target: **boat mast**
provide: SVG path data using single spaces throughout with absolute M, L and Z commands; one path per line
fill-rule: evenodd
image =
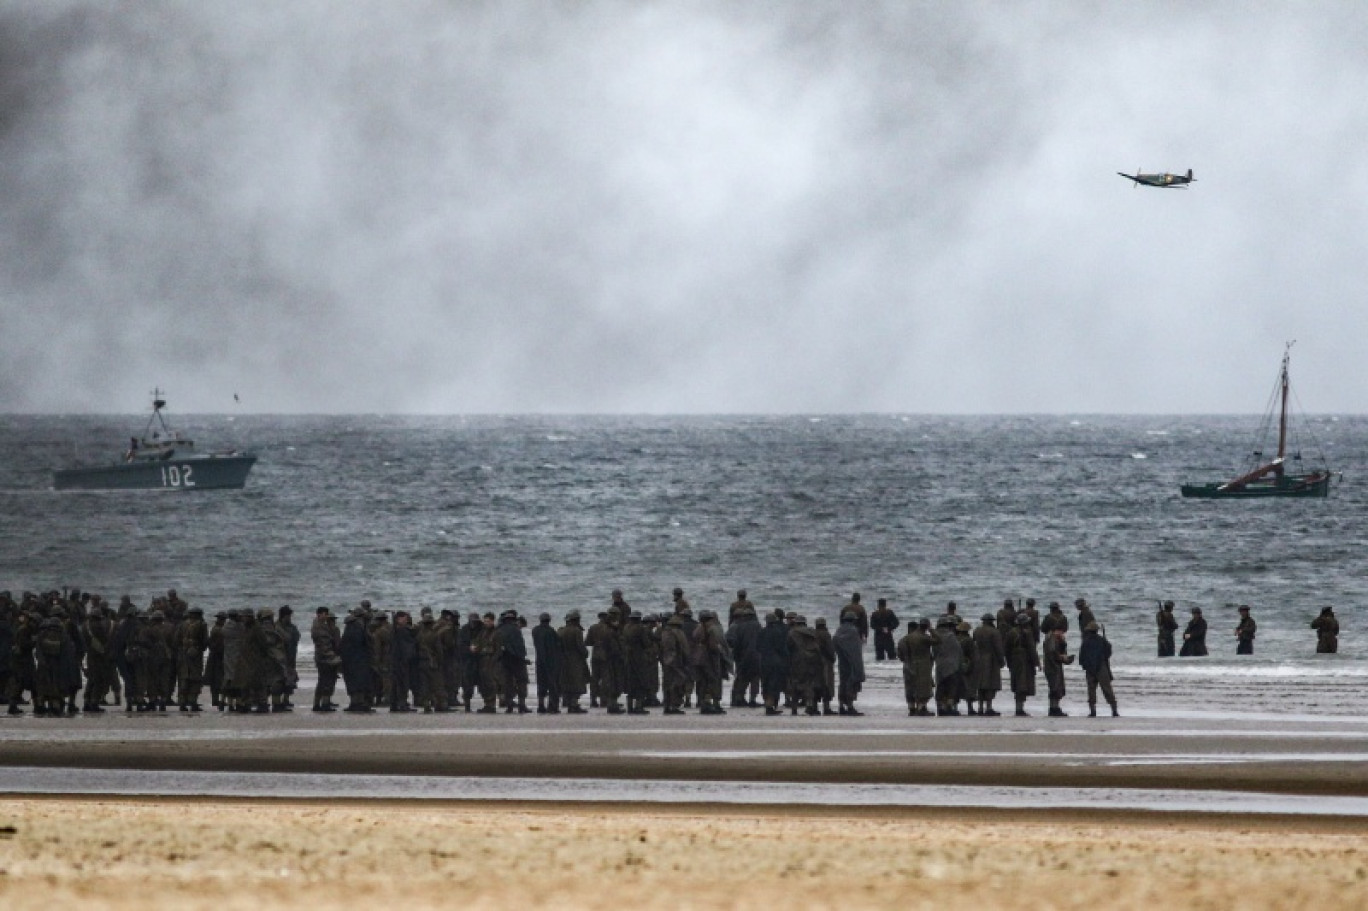
M 1277 459 L 1274 463 L 1276 475 L 1280 478 L 1284 475 L 1284 465 L 1289 394 L 1289 371 L 1290 349 L 1295 341 L 1287 343 L 1282 364 L 1280 380 L 1281 386 L 1281 404 Z

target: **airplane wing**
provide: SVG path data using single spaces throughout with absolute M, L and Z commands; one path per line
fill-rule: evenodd
M 1122 172 L 1116 172 L 1118 175 L 1131 180 L 1137 184 L 1141 182 L 1137 176 L 1133 176 Z

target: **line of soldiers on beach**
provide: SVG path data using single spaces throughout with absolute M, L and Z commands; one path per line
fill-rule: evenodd
M 1189 609 L 1191 617 L 1182 634 L 1182 644 L 1176 653 L 1179 657 L 1203 657 L 1209 655 L 1207 644 L 1208 624 L 1200 607 L 1195 606 Z M 1175 638 L 1180 623 L 1174 615 L 1175 603 L 1170 600 L 1161 602 L 1156 615 L 1158 657 L 1174 657 L 1176 644 Z M 1317 634 L 1316 654 L 1334 654 L 1338 652 L 1339 623 L 1332 606 L 1325 606 L 1309 625 Z M 1258 627 L 1248 604 L 1237 606 L 1238 619 L 1233 630 L 1237 655 L 1252 655 Z
M 939 619 L 913 618 L 900 641 L 892 641 L 898 625 L 884 599 L 869 613 L 856 593 L 841 611 L 836 629 L 792 611 L 759 612 L 742 589 L 726 614 L 727 625 L 710 609 L 695 613 L 678 588 L 669 611 L 659 614 L 635 611 L 616 590 L 608 607 L 586 628 L 579 610 L 569 611 L 558 629 L 546 613 L 530 631 L 531 654 L 523 632 L 528 622 L 515 611 L 470 613 L 463 622 L 455 611 L 381 612 L 364 601 L 339 621 L 329 608 L 317 608 L 309 629 L 317 677 L 312 710 L 332 713 L 339 678 L 346 690 L 346 711 L 528 713 L 531 681 L 535 680 L 538 713 L 582 713 L 598 707 L 610 714 L 681 713 L 696 706 L 700 714 L 726 714 L 724 681 L 731 680 L 728 708 L 764 708 L 765 714 L 862 715 L 856 704 L 865 681 L 863 650 L 872 630 L 878 658 L 901 660 L 909 716 L 970 714 L 993 717 L 1005 667 L 1017 714 L 1021 716 L 1043 670 L 1051 716 L 1063 716 L 1064 666 L 1076 660 L 1067 647 L 1068 622 L 1055 606 L 1042 617 L 1029 599 L 1021 610 L 1010 600 L 973 630 L 952 601 Z M 202 693 L 208 688 L 210 708 L 237 713 L 289 713 L 299 678 L 296 665 L 301 633 L 290 608 L 220 611 L 210 623 L 172 590 L 140 611 L 126 595 L 114 609 L 100 596 L 78 591 L 0 596 L 0 694 L 7 696 L 9 714 L 20 714 L 30 695 L 35 714 L 57 717 L 121 706 L 127 712 L 203 712 Z M 1116 714 L 1110 667 L 1111 649 L 1082 600 L 1078 620 L 1085 630 L 1078 658 L 1087 675 L 1090 711 L 1095 712 L 1097 690 Z

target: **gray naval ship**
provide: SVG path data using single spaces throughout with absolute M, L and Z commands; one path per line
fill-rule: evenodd
M 194 451 L 194 442 L 167 424 L 163 411 L 166 404 L 159 389 L 153 392 L 153 412 L 141 437 L 133 437 L 122 463 L 98 467 L 63 469 L 54 472 L 54 489 L 117 490 L 188 490 L 241 489 L 257 457 L 253 454 L 234 451 L 199 454 Z

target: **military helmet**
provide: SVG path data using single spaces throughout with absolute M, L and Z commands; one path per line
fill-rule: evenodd
M 1088 602 L 1084 598 L 1080 597 L 1080 598 L 1075 599 L 1074 604 L 1076 608 L 1086 607 Z
M 815 621 L 815 625 L 816 627 L 825 629 L 827 627 L 827 623 L 826 618 L 822 617 L 818 617 Z
M 739 589 L 737 592 L 737 597 L 743 600 L 747 598 L 747 589 Z
M 996 619 L 992 613 L 985 613 L 981 618 L 982 622 L 987 623 L 994 623 Z
M 1246 612 L 1246 613 L 1250 611 L 1250 605 L 1241 605 L 1237 608 L 1239 612 Z
M 324 606 L 320 606 L 315 609 L 315 614 L 326 614 L 329 612 L 329 608 Z
M 681 597 L 684 593 L 682 588 L 676 586 L 671 593 L 676 597 Z
M 293 611 L 289 605 L 285 605 L 280 607 L 277 613 L 281 615 L 292 615 Z
M 579 620 L 581 617 L 581 612 L 577 609 L 573 609 L 566 612 L 565 617 L 566 621 L 575 620 Z
M 1171 609 L 1175 606 L 1175 602 L 1171 600 L 1167 600 L 1163 602 L 1162 607 L 1166 609 Z
M 194 615 L 203 615 L 203 609 L 196 606 L 192 606 L 186 609 L 186 613 Z

